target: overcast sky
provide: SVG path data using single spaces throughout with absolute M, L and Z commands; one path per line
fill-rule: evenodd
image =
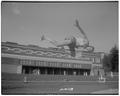
M 39 40 L 43 33 L 44 34 L 48 37 L 54 39 L 58 41 L 63 41 L 65 37 L 70 36 L 68 35 L 78 36 L 79 30 L 74 26 L 76 18 L 77 19 L 78 19 L 80 25 L 86 33 L 91 45 L 95 47 L 95 51 L 105 52 L 109 52 L 109 51 L 116 43 L 118 46 L 118 3 L 116 2 L 91 2 L 81 3 L 83 2 L 77 3 L 27 3 L 20 3 L 18 2 L 8 3 L 3 2 L 5 3 L 2 3 L 2 42 L 5 41 L 17 42 L 18 43 L 27 45 L 30 44 L 37 45 L 43 47 L 51 47 L 52 45 L 47 42 L 43 42 Z

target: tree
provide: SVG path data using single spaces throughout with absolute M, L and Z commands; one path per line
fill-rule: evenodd
M 103 59 L 102 59 L 104 71 L 107 72 L 109 72 L 111 68 L 110 62 L 110 58 L 109 54 L 105 54 Z
M 106 72 L 110 71 L 114 72 L 118 72 L 119 67 L 118 62 L 119 64 L 118 59 L 118 49 L 115 45 L 110 51 L 110 53 L 109 54 L 105 54 L 103 59 L 102 59 L 104 71 Z
M 119 64 L 118 57 L 118 52 L 119 54 L 118 49 L 116 45 L 110 50 L 110 55 L 109 53 L 110 58 L 111 70 L 111 71 L 116 72 L 118 72 L 119 66 L 118 62 Z

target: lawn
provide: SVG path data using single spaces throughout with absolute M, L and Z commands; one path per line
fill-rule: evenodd
M 2 81 L 2 94 L 92 94 L 90 93 L 94 94 L 94 92 L 103 90 L 112 89 L 118 89 L 118 84 L 117 80 L 116 82 L 111 81 L 103 83 L 99 83 L 98 81 L 94 82 L 90 81 L 36 81 L 28 82 L 24 83 L 26 82 L 16 81 L 11 82 L 9 81 Z M 113 93 L 106 93 L 109 94 L 113 94 Z M 119 93 L 115 93 L 114 94 L 118 94 Z

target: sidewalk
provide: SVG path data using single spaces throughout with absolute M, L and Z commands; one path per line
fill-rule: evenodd
M 119 89 L 108 89 L 106 90 L 99 91 L 93 92 L 91 93 L 93 94 L 119 94 Z

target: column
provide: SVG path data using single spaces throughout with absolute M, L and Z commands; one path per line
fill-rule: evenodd
M 76 75 L 76 71 L 73 71 L 73 74 Z
M 17 66 L 17 74 L 21 74 L 22 72 L 22 66 L 20 65 L 21 66 Z
M 37 75 L 41 74 L 40 73 L 39 67 L 37 70 Z
M 90 75 L 93 76 L 94 76 L 94 66 L 93 65 L 91 66 Z
M 64 70 L 64 75 L 66 75 L 66 70 Z
M 47 68 L 45 68 L 45 74 L 47 74 Z
M 22 71 L 23 69 L 22 73 L 25 74 L 25 68 L 21 67 L 23 68 Z

